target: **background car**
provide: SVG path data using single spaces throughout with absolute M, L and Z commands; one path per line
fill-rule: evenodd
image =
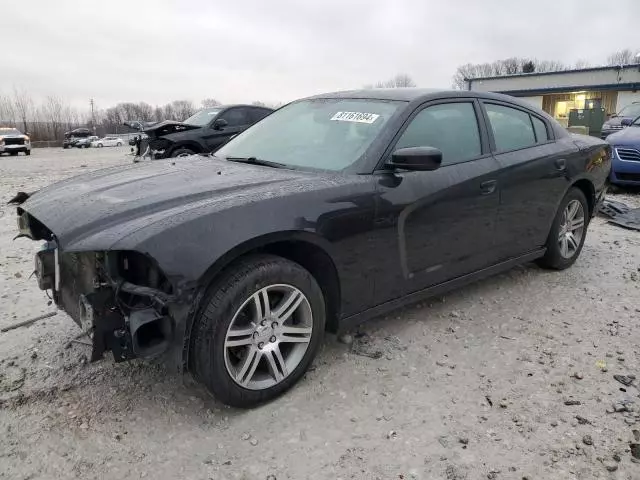
M 92 142 L 96 141 L 98 138 L 97 136 L 87 136 L 89 137 L 80 138 L 72 145 L 78 148 L 88 148 L 91 146 Z
M 91 136 L 92 134 L 91 130 L 84 128 L 78 128 L 64 133 L 64 138 L 62 146 L 64 150 L 65 149 L 70 148 L 76 146 L 76 143 L 81 139 L 85 139 Z
M 139 148 L 140 152 L 145 152 L 148 144 L 150 146 L 152 158 L 156 159 L 187 156 L 199 153 L 205 153 L 214 152 L 235 135 L 243 131 L 269 114 L 274 110 L 264 107 L 249 105 L 228 105 L 201 110 L 183 122 L 164 121 L 142 129 L 148 138 L 143 139 Z
M 7 153 L 14 156 L 21 152 L 29 156 L 31 152 L 31 145 L 29 136 L 21 133 L 17 128 L 0 128 L 0 155 L 3 153 Z
M 606 141 L 612 146 L 613 152 L 612 167 L 610 175 L 610 180 L 612 184 L 623 186 L 640 186 L 640 116 L 637 117 L 629 127 L 608 136 Z
M 92 141 L 91 146 L 100 148 L 103 147 L 112 147 L 116 146 L 119 147 L 125 144 L 123 138 L 109 136 L 99 139 L 95 139 L 97 140 Z
M 635 119 L 640 116 L 640 102 L 633 102 L 632 104 L 628 105 L 615 115 L 613 116 L 603 124 L 601 132 L 601 138 L 605 139 L 610 135 L 623 129 L 631 123 Z
M 88 173 L 19 199 L 19 233 L 47 243 L 37 252 L 36 277 L 41 288 L 83 328 L 92 328 L 92 361 L 111 351 L 117 361 L 164 356 L 177 368 L 187 367 L 220 401 L 243 408 L 263 403 L 283 393 L 304 375 L 322 343 L 323 331 L 343 332 L 372 317 L 533 260 L 548 269 L 568 269 L 580 255 L 590 222 L 604 196 L 610 169 L 610 146 L 599 138 L 569 134 L 555 119 L 524 101 L 498 94 L 399 88 L 342 92 L 293 101 L 237 136 L 211 156 L 155 162 Z

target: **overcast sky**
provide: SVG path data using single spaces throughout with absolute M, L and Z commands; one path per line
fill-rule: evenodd
M 32 91 L 35 98 L 56 94 L 82 109 L 92 96 L 101 109 L 122 101 L 145 101 L 154 105 L 177 99 L 199 100 L 209 96 L 224 102 L 282 102 L 317 93 L 360 87 L 405 71 L 422 87 L 449 87 L 457 65 L 469 62 L 479 63 L 518 55 L 573 63 L 580 58 L 599 65 L 611 51 L 626 48 L 640 48 L 640 0 L 528 0 L 166 0 L 92 1 L 30 0 L 3 2 L 0 11 L 0 92 L 9 93 L 14 86 Z

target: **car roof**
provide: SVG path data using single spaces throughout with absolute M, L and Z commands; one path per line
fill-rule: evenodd
M 479 98 L 490 99 L 508 102 L 521 105 L 531 109 L 532 105 L 521 100 L 515 97 L 502 94 L 461 90 L 456 90 L 431 88 L 375 88 L 369 89 L 342 91 L 317 95 L 308 97 L 305 99 L 317 99 L 340 98 L 384 100 L 399 101 L 421 103 L 429 100 L 447 98 Z
M 259 105 L 243 104 L 228 104 L 224 105 L 220 105 L 212 107 L 207 107 L 200 110 L 215 109 L 226 109 L 234 107 L 242 107 L 259 108 L 268 110 L 272 110 L 274 109 L 266 106 Z

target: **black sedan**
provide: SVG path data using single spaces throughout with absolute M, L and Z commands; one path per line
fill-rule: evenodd
M 147 154 L 153 159 L 188 156 L 200 153 L 207 153 L 214 152 L 232 138 L 271 113 L 272 109 L 266 107 L 250 105 L 226 105 L 200 110 L 183 122 L 171 121 L 165 121 L 145 126 L 140 130 L 145 134 L 140 139 L 137 155 L 143 155 Z M 140 122 L 128 122 L 129 125 L 140 124 Z
M 227 143 L 216 155 L 116 167 L 65 180 L 31 195 L 17 196 L 20 234 L 46 242 L 35 259 L 38 283 L 92 337 L 94 361 L 110 350 L 116 361 L 161 355 L 190 372 L 222 401 L 247 408 L 278 396 L 299 380 L 311 363 L 326 331 L 339 332 L 392 309 L 534 260 L 547 269 L 565 269 L 574 263 L 582 250 L 589 222 L 603 197 L 611 162 L 610 146 L 596 138 L 569 134 L 553 118 L 527 104 L 503 95 L 411 89 L 376 90 L 327 94 L 296 101 L 280 109 Z

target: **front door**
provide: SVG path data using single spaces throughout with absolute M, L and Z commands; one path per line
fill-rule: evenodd
M 376 299 L 381 303 L 477 270 L 493 264 L 496 259 L 494 238 L 499 200 L 499 164 L 490 154 L 486 130 L 478 102 L 470 98 L 429 104 L 412 115 L 391 151 L 400 148 L 416 146 L 429 146 L 439 148 L 444 155 L 440 169 L 428 172 L 382 171 L 377 174 L 379 195 L 375 230 L 372 241 L 379 242 L 381 264 L 376 280 Z
M 210 152 L 214 152 L 227 142 L 234 136 L 246 129 L 250 125 L 251 121 L 248 107 L 232 107 L 218 114 L 215 119 L 207 128 L 207 131 L 204 136 L 204 140 Z M 218 129 L 214 128 L 213 125 L 217 119 L 222 119 L 226 121 L 227 125 Z

